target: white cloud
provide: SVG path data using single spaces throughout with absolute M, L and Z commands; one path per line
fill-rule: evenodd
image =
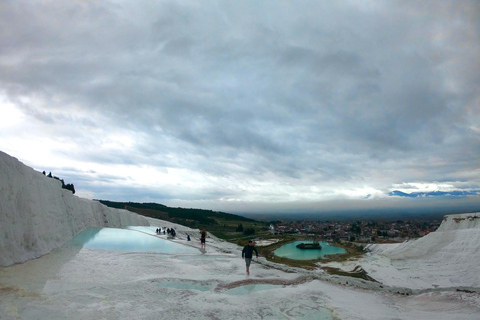
M 20 110 L 12 103 L 9 103 L 3 96 L 0 101 L 0 108 L 2 115 L 0 118 L 0 127 L 2 131 L 18 125 L 21 123 L 24 123 L 24 116 Z

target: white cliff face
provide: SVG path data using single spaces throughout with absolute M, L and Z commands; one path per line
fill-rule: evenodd
M 445 258 L 453 258 L 453 255 L 462 252 L 470 252 L 473 254 L 480 245 L 480 237 L 476 236 L 480 230 L 480 213 L 448 215 L 436 231 L 416 240 L 405 242 L 401 244 L 385 245 L 371 245 L 367 248 L 373 253 L 381 253 L 392 259 L 404 259 L 424 257 L 433 255 L 437 255 L 442 252 Z M 462 253 L 461 256 L 468 257 Z M 447 257 L 449 252 L 451 256 Z
M 128 211 L 109 208 L 96 201 L 80 198 L 73 195 L 71 191 L 62 189 L 60 181 L 45 176 L 4 153 L 0 151 L 0 266 L 7 266 L 39 257 L 68 242 L 74 235 L 90 226 L 101 227 L 119 227 L 131 225 L 149 225 L 148 221 L 144 218 Z
M 480 287 L 479 267 L 480 263 L 480 213 L 471 213 L 446 216 L 440 227 L 434 232 L 419 239 L 399 244 L 387 245 L 371 245 L 367 248 L 373 254 L 363 262 L 364 269 L 374 278 L 386 284 L 392 284 L 400 279 L 403 285 L 414 288 L 427 288 L 439 286 L 444 287 Z
M 451 230 L 470 229 L 477 229 L 477 231 L 480 231 L 480 213 L 464 213 L 466 214 L 449 215 L 445 216 L 444 220 L 440 226 L 437 231 L 447 231 Z

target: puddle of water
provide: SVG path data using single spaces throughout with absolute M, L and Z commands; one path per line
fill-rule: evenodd
M 210 283 L 194 281 L 179 281 L 167 280 L 165 281 L 161 281 L 156 283 L 157 286 L 164 288 L 170 288 L 184 290 L 194 290 L 203 291 L 201 292 L 209 291 L 215 288 L 217 284 L 215 283 Z
M 228 259 L 232 258 L 232 256 L 222 255 L 197 255 L 193 256 L 185 256 L 179 257 L 176 259 L 184 261 L 199 260 L 203 260 L 222 259 Z
M 157 227 L 141 226 L 128 226 L 123 228 L 129 230 L 134 230 L 144 232 L 146 233 L 155 235 Z
M 157 237 L 133 230 L 110 228 L 88 228 L 75 236 L 68 245 L 75 247 L 79 247 L 91 249 L 95 249 L 121 251 L 131 251 L 136 252 L 140 251 L 155 252 L 175 254 L 199 254 L 199 250 L 195 248 L 159 238 Z
M 329 245 L 327 242 L 320 242 L 322 249 L 318 250 L 301 250 L 295 246 L 303 242 L 309 242 L 307 241 L 294 241 L 283 246 L 275 250 L 274 253 L 276 256 L 283 257 L 296 260 L 310 260 L 314 259 L 323 258 L 327 255 L 346 253 L 346 250 L 342 248 Z
M 288 315 L 289 319 L 293 319 L 308 320 L 312 319 L 319 320 L 333 320 L 333 313 L 329 309 L 323 308 L 319 309 L 304 305 L 292 308 L 285 312 Z
M 281 312 L 275 311 L 273 316 L 264 316 L 263 319 L 293 319 L 308 320 L 312 319 L 319 320 L 333 320 L 333 313 L 328 309 L 321 306 L 315 306 L 309 305 L 307 301 L 299 306 L 295 306 L 289 307 L 287 302 L 285 308 L 281 308 Z M 253 293 L 275 289 L 277 290 L 285 287 L 281 285 L 263 284 L 251 284 L 247 285 L 241 286 L 227 290 L 225 293 L 229 295 L 247 295 Z M 262 293 L 267 295 L 268 293 Z
M 251 285 L 246 285 L 233 288 L 226 291 L 225 293 L 231 295 L 244 295 L 249 294 L 253 292 L 275 289 L 275 288 L 279 288 L 283 287 L 278 285 L 264 284 L 249 284 Z

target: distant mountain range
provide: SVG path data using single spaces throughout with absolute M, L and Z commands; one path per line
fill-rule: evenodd
M 459 197 L 473 195 L 480 195 L 480 190 L 464 191 L 449 191 L 447 192 L 443 191 L 421 192 L 417 192 L 407 193 L 397 190 L 392 191 L 388 194 L 391 196 L 396 196 L 413 198 L 422 197 L 436 197 L 440 196 L 445 197 Z

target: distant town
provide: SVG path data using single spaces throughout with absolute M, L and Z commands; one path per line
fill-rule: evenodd
M 302 221 L 278 222 L 271 225 L 271 232 L 279 235 L 294 234 L 317 238 L 328 241 L 338 241 L 342 240 L 347 241 L 364 243 L 381 242 L 401 242 L 410 239 L 422 237 L 436 230 L 441 225 L 442 220 L 397 220 L 395 221 L 342 221 L 338 222 L 330 221 Z

